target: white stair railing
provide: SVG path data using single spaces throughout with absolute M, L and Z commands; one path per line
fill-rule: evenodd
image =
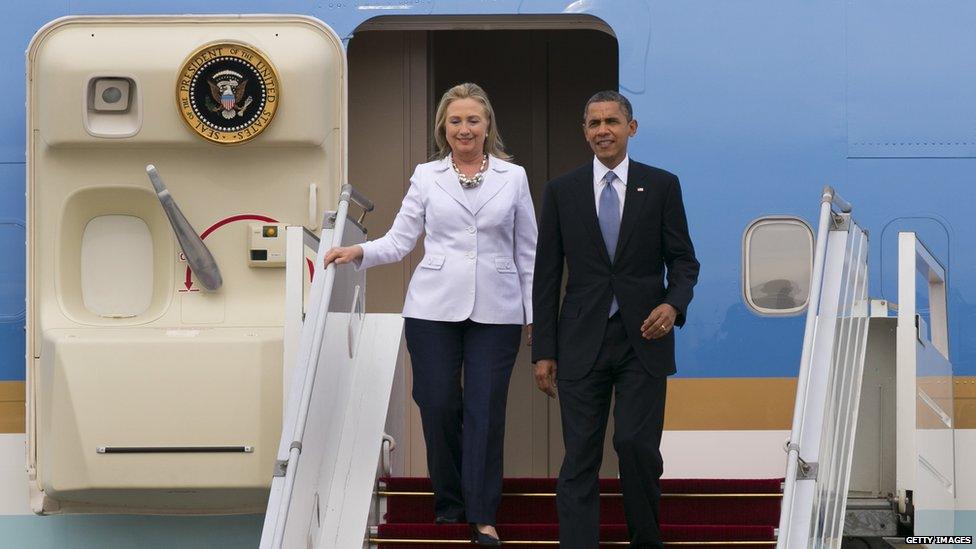
M 365 273 L 347 265 L 332 264 L 315 274 L 297 349 L 288 348 L 295 361 L 285 411 L 285 415 L 260 547 L 266 549 L 361 547 L 366 527 L 394 372 L 400 359 L 403 320 L 400 314 L 365 314 Z M 328 248 L 362 243 L 366 232 L 356 221 L 347 217 L 350 200 L 370 210 L 371 204 L 345 184 L 341 194 L 337 211 L 324 225 L 317 257 L 323 257 Z M 300 300 L 297 275 L 289 286 L 288 323 L 293 332 Z M 293 242 L 294 254 L 302 251 Z
M 826 186 L 822 196 L 812 276 L 791 435 L 787 448 L 787 467 L 777 544 L 777 548 L 820 547 L 840 547 L 853 452 L 862 375 L 867 337 L 868 304 L 867 293 L 867 235 L 851 218 L 851 206 L 837 195 L 832 188 Z
M 950 535 L 954 532 L 955 494 L 953 367 L 949 359 L 949 339 L 947 305 L 947 273 L 944 267 L 913 233 L 903 231 L 899 236 L 898 310 L 896 374 L 897 378 L 896 447 L 896 494 L 900 512 L 912 514 L 914 536 Z M 930 548 L 950 545 L 929 544 Z M 924 315 L 925 304 L 929 314 Z

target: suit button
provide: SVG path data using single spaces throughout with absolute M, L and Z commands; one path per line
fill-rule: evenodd
M 476 228 L 474 226 L 470 226 L 466 228 L 466 229 L 469 234 L 473 234 L 476 232 Z
M 475 252 L 471 251 L 466 254 L 467 258 L 472 260 L 475 259 L 476 255 Z

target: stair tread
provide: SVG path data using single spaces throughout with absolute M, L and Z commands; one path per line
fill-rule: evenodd
M 664 497 L 660 505 L 660 521 L 672 524 L 739 524 L 743 523 L 774 526 L 778 524 L 782 498 L 763 497 L 759 498 L 670 498 Z M 503 497 L 497 511 L 497 521 L 504 523 L 554 523 L 558 521 L 555 497 Z M 391 523 L 432 523 L 434 519 L 434 504 L 432 495 L 412 495 L 408 496 L 391 496 L 387 498 L 385 520 Z M 623 497 L 608 497 L 601 501 L 601 523 L 625 523 Z
M 767 479 L 661 479 L 662 496 L 659 516 L 662 539 L 669 542 L 722 544 L 731 542 L 753 544 L 759 547 L 774 540 L 780 511 L 782 478 Z M 470 537 L 467 524 L 433 525 L 433 501 L 429 479 L 420 477 L 382 478 L 378 491 L 386 497 L 386 523 L 379 525 L 377 539 L 396 540 L 454 540 L 462 542 Z M 503 482 L 503 495 L 497 516 L 501 539 L 521 545 L 534 541 L 551 543 L 558 538 L 558 520 L 555 498 L 557 480 L 550 478 L 506 478 Z M 628 536 L 619 478 L 600 479 L 601 513 L 600 540 L 610 543 L 627 542 Z M 400 548 L 394 540 L 392 547 Z
M 660 528 L 662 537 L 666 541 L 765 541 L 774 539 L 774 527 L 766 525 L 684 525 L 662 524 Z M 389 539 L 433 539 L 437 540 L 456 539 L 463 540 L 470 536 L 468 524 L 436 525 L 428 523 L 401 523 L 378 525 L 378 537 Z M 540 524 L 507 524 L 503 523 L 496 526 L 503 540 L 553 540 L 558 538 L 558 525 L 550 523 Z M 626 524 L 601 524 L 600 539 L 604 541 L 626 541 L 628 537 Z
M 762 494 L 781 493 L 782 478 L 770 479 L 661 479 L 661 491 L 666 494 Z M 516 493 L 555 493 L 557 478 L 526 478 L 512 477 L 503 479 L 503 492 L 511 494 Z M 391 477 L 381 479 L 385 491 L 406 492 L 429 492 L 431 488 L 430 480 L 425 477 Z M 620 479 L 611 478 L 600 479 L 600 490 L 602 494 L 620 494 Z

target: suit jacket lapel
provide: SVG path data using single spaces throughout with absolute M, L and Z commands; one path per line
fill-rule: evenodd
M 478 213 L 486 203 L 499 193 L 509 182 L 509 178 L 504 175 L 508 169 L 493 157 L 489 157 L 489 167 L 486 173 L 480 191 L 476 193 L 475 203 L 471 209 L 474 214 Z
M 594 244 L 603 260 L 608 264 L 610 263 L 609 256 L 600 226 L 596 210 L 592 167 L 588 170 L 582 170 L 574 184 L 577 203 L 581 217 L 580 221 L 587 229 L 593 239 Z
M 637 223 L 649 192 L 646 188 L 648 185 L 647 174 L 631 160 L 628 169 L 628 182 L 626 186 L 624 207 L 615 255 L 618 259 Z
M 436 168 L 437 172 L 434 179 L 436 185 L 442 189 L 470 213 L 475 213 L 464 194 L 464 192 L 458 181 L 456 174 L 451 170 L 449 161 L 445 158 L 440 161 L 441 165 Z

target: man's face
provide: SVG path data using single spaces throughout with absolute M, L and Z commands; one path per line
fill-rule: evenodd
M 612 168 L 617 166 L 623 159 L 627 152 L 627 144 L 630 137 L 635 135 L 637 130 L 637 120 L 628 120 L 619 103 L 614 101 L 592 103 L 588 106 L 584 126 L 584 135 L 595 155 L 605 166 Z

